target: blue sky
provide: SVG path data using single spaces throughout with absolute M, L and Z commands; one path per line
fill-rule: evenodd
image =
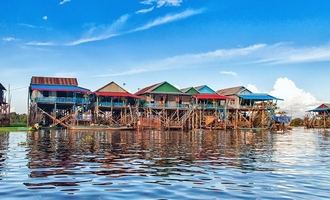
M 0 80 L 5 86 L 11 84 L 13 98 L 12 103 L 17 112 L 26 112 L 26 89 L 15 89 L 27 87 L 32 75 L 47 76 L 73 76 L 78 78 L 80 85 L 94 90 L 111 81 L 116 81 L 121 84 L 125 83 L 127 89 L 133 92 L 149 84 L 166 80 L 179 87 L 185 87 L 193 85 L 208 84 L 216 90 L 221 88 L 240 85 L 245 85 L 257 91 L 273 93 L 285 99 L 284 109 L 300 112 L 320 102 L 330 100 L 330 95 L 327 91 L 327 82 L 330 69 L 330 2 L 326 0 L 276 0 L 272 1 L 248 0 L 96 0 L 1 0 L 0 5 Z

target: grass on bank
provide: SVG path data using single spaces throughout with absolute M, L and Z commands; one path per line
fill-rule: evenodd
M 30 128 L 26 127 L 26 124 L 11 124 L 10 126 L 6 127 L 0 127 L 0 132 L 8 132 L 23 131 L 28 131 L 29 129 Z

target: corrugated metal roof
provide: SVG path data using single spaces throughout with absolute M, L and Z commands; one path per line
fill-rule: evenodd
M 68 78 L 50 77 L 41 77 L 33 76 L 31 79 L 31 84 L 37 84 L 54 85 L 65 85 L 78 86 L 78 82 L 76 78 Z
M 237 87 L 233 87 L 229 88 L 221 89 L 217 91 L 218 94 L 228 96 L 237 95 L 241 93 L 242 91 L 246 90 L 250 91 L 248 89 L 243 86 L 239 86 Z
M 74 92 L 87 93 L 91 93 L 91 91 L 87 89 L 81 87 L 69 85 L 56 85 L 38 84 L 32 84 L 30 87 L 31 90 L 46 91 L 63 92 Z
M 260 93 L 252 93 L 250 94 L 239 95 L 239 97 L 245 100 L 264 101 L 271 100 L 282 100 L 284 99 L 280 99 L 272 96 L 268 94 Z
M 6 90 L 6 89 L 0 82 L 0 90 Z
M 224 100 L 228 99 L 228 97 L 216 94 L 198 94 L 194 95 L 195 98 L 201 100 L 205 99 L 206 100 Z

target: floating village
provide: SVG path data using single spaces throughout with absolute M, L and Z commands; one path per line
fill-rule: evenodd
M 76 78 L 44 77 L 32 77 L 29 87 L 28 98 L 28 120 L 27 125 L 33 129 L 63 128 L 73 130 L 119 130 L 152 129 L 164 130 L 179 129 L 183 130 L 206 129 L 265 129 L 277 131 L 285 131 L 292 118 L 281 111 L 277 104 L 281 99 L 265 93 L 254 93 L 243 86 L 215 90 L 206 85 L 179 89 L 170 83 L 165 81 L 148 86 L 132 94 L 115 82 L 111 82 L 95 91 L 80 87 Z M 318 107 L 307 112 L 304 122 L 306 128 L 327 128 L 330 108 L 330 104 L 323 104 Z M 0 83 L 0 126 L 6 126 L 10 125 L 10 105 L 6 101 L 5 94 L 6 88 Z

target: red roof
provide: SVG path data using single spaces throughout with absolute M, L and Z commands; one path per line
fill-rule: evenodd
M 37 77 L 33 76 L 31 80 L 31 84 L 37 84 L 54 85 L 63 85 L 78 86 L 78 82 L 76 78 L 67 78 L 49 77 Z
M 98 96 L 113 97 L 125 97 L 136 98 L 140 98 L 140 97 L 130 93 L 122 92 L 96 92 L 94 93 Z
M 196 97 L 194 98 L 201 100 L 225 100 L 230 98 L 228 97 L 216 94 L 197 94 L 193 96 Z

